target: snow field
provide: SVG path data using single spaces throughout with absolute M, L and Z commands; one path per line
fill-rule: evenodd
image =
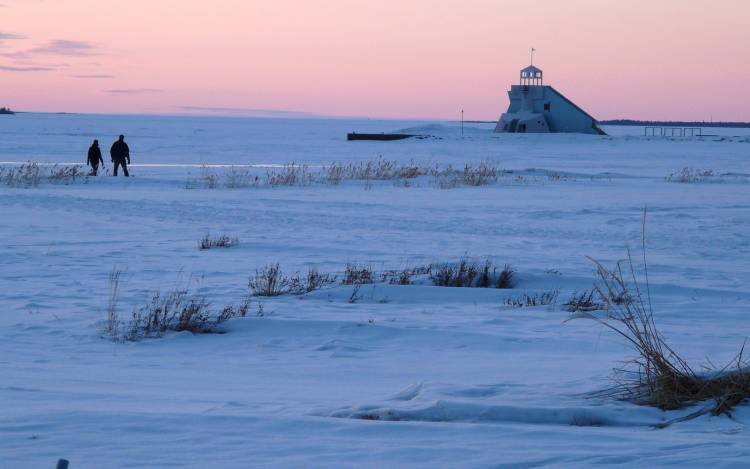
M 462 140 L 452 125 L 361 121 L 227 119 L 154 117 L 20 115 L 0 130 L 0 161 L 79 162 L 90 139 L 123 133 L 133 149 L 133 178 L 106 178 L 25 189 L 0 187 L 0 467 L 50 467 L 63 456 L 75 467 L 579 467 L 595 465 L 659 466 L 664 465 L 740 467 L 748 457 L 747 408 L 739 408 L 732 419 L 706 417 L 658 431 L 652 426 L 695 409 L 667 412 L 583 396 L 608 385 L 611 368 L 631 356 L 626 344 L 591 321 L 569 321 L 562 302 L 593 284 L 595 270 L 587 255 L 611 265 L 640 244 L 643 208 L 648 206 L 647 241 L 651 289 L 657 322 L 675 348 L 693 363 L 723 363 L 734 355 L 747 335 L 750 300 L 750 201 L 748 136 L 729 128 L 718 137 L 673 140 L 644 138 L 624 128 L 607 129 L 612 137 L 510 135 L 499 137 L 476 125 Z M 266 316 L 228 321 L 225 334 L 176 333 L 134 343 L 114 343 L 103 336 L 108 275 L 115 266 L 124 270 L 119 309 L 123 315 L 146 303 L 154 290 L 166 291 L 185 280 L 216 306 L 240 301 L 255 270 L 277 261 L 286 273 L 311 268 L 340 275 L 348 262 L 366 263 L 376 271 L 455 261 L 466 255 L 516 267 L 519 284 L 511 290 L 377 284 L 362 285 L 357 302 L 349 303 L 353 286 L 335 285 L 300 296 L 252 299 L 251 314 L 261 301 Z M 202 173 L 201 165 L 256 165 L 260 175 L 270 166 L 293 162 L 314 166 L 378 159 L 455 166 L 488 162 L 523 176 L 480 187 L 436 188 L 428 175 L 400 188 L 389 181 L 346 181 L 341 184 L 228 189 L 185 188 L 186 181 Z M 432 139 L 388 143 L 344 142 L 345 131 L 385 131 L 416 126 Z M 687 166 L 740 175 L 714 182 L 676 183 L 664 179 Z M 523 308 L 506 307 L 505 299 L 559 289 L 557 305 Z M 200 251 L 197 242 L 207 233 L 240 238 L 238 247 Z

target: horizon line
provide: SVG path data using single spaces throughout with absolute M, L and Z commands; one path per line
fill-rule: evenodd
M 11 111 L 15 114 L 85 115 L 100 116 L 151 116 L 174 117 L 206 117 L 229 118 L 262 119 L 270 119 L 347 120 L 416 121 L 445 122 L 462 122 L 461 118 L 419 117 L 394 117 L 326 114 L 304 111 L 219 107 L 182 106 L 178 108 L 189 112 L 151 112 L 147 111 L 133 112 L 105 112 L 87 111 L 81 112 L 59 111 L 31 111 L 15 110 L 7 106 L 0 106 Z M 712 120 L 650 119 L 619 118 L 595 119 L 598 123 L 605 125 L 689 124 L 706 124 L 716 126 L 735 124 L 750 126 L 750 120 Z M 495 119 L 464 119 L 463 123 L 494 123 L 498 122 L 499 117 Z

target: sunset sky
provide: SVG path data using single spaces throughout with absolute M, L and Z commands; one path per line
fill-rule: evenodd
M 281 111 L 328 115 L 403 118 L 456 118 L 464 108 L 468 119 L 496 119 L 507 105 L 507 88 L 518 81 L 518 70 L 529 63 L 529 47 L 536 47 L 535 63 L 545 71 L 545 80 L 599 119 L 620 118 L 702 120 L 750 120 L 750 1 L 741 0 L 377 0 L 0 0 L 0 104 L 27 111 L 119 113 L 198 113 L 275 115 Z

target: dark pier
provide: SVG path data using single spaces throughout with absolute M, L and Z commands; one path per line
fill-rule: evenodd
M 374 134 L 358 133 L 354 132 L 347 134 L 347 140 L 350 141 L 364 140 L 381 141 L 392 141 L 405 139 L 413 137 L 417 137 L 417 135 L 409 134 L 385 134 L 387 133 Z

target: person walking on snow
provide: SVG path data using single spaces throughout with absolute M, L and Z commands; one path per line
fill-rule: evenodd
M 98 140 L 94 140 L 88 151 L 87 164 L 89 166 L 92 168 L 90 175 L 96 176 L 98 171 L 98 167 L 100 163 L 104 166 L 104 162 L 102 158 L 101 151 L 99 147 Z
M 129 177 L 127 166 L 130 162 L 129 148 L 124 139 L 124 135 L 120 135 L 118 140 L 112 146 L 110 150 L 111 159 L 114 165 L 113 176 L 117 176 L 118 167 L 122 165 L 124 176 Z

